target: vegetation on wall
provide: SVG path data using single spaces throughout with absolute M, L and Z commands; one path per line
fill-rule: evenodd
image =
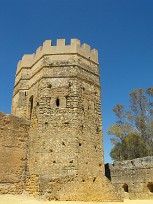
M 108 129 L 107 134 L 112 135 L 111 141 L 114 145 L 110 153 L 110 157 L 111 156 L 113 160 L 118 161 L 131 159 L 153 155 L 153 88 L 149 88 L 145 89 L 140 89 L 134 90 L 130 93 L 129 110 L 125 110 L 125 106 L 122 104 L 117 104 L 113 109 L 114 112 L 117 118 L 117 121 Z

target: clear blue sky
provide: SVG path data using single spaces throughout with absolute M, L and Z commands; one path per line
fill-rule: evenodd
M 105 155 L 105 162 L 110 162 L 109 152 L 112 147 L 109 141 L 109 137 L 105 133 L 108 127 L 115 122 L 115 118 L 111 108 L 118 103 L 127 103 L 129 97 L 128 95 L 131 90 L 139 88 L 153 87 L 153 0 L 12 0 L 0 0 L 0 111 L 7 113 L 11 113 L 11 101 L 17 62 L 19 61 L 24 54 L 34 53 L 37 47 L 41 45 L 47 39 L 52 39 L 55 45 L 56 38 L 66 38 L 68 44 L 71 38 L 79 38 L 82 43 L 86 43 L 99 50 L 99 60 L 101 72 L 102 101 L 103 124 Z

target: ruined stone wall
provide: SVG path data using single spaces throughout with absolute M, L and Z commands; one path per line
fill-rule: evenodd
M 29 126 L 28 122 L 23 119 L 21 119 L 11 115 L 7 115 L 3 113 L 0 113 L 0 193 L 22 193 L 25 188 L 26 179 L 27 161 L 27 157 L 28 131 Z
M 106 164 L 105 166 L 106 172 L 106 176 L 110 179 L 112 183 L 121 194 L 123 198 L 138 199 L 153 199 L 153 157 L 143 157 L 145 158 L 141 158 L 130 160 L 119 162 L 115 162 L 112 164 Z

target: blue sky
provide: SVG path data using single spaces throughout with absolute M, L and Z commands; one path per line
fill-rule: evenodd
M 110 162 L 109 152 L 112 147 L 109 138 L 105 133 L 108 127 L 115 122 L 115 117 L 112 111 L 112 107 L 118 103 L 122 103 L 126 104 L 129 99 L 128 95 L 131 90 L 139 88 L 153 87 L 153 0 L 13 0 L 0 0 L 0 112 L 11 113 L 11 101 L 17 62 L 19 61 L 24 54 L 34 53 L 37 47 L 41 45 L 47 39 L 52 39 L 54 44 L 57 38 L 65 38 L 68 44 L 71 38 L 76 38 L 80 39 L 82 43 L 87 43 L 93 48 L 99 49 L 99 60 L 101 72 L 102 98 L 103 129 L 104 135 L 105 162 Z

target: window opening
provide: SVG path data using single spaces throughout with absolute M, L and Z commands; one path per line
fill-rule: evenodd
M 48 84 L 47 88 L 51 88 L 53 86 L 50 84 Z
M 148 183 L 148 185 L 147 186 L 150 192 L 153 193 L 153 183 Z
M 94 177 L 93 180 L 94 183 L 96 181 L 96 177 Z
M 126 185 L 125 183 L 122 187 L 124 190 L 124 192 L 129 192 L 128 187 L 127 183 Z
M 59 98 L 57 98 L 56 101 L 56 106 L 59 107 L 60 103 Z
M 31 96 L 29 100 L 30 104 L 30 120 L 32 118 L 33 106 L 33 96 Z

